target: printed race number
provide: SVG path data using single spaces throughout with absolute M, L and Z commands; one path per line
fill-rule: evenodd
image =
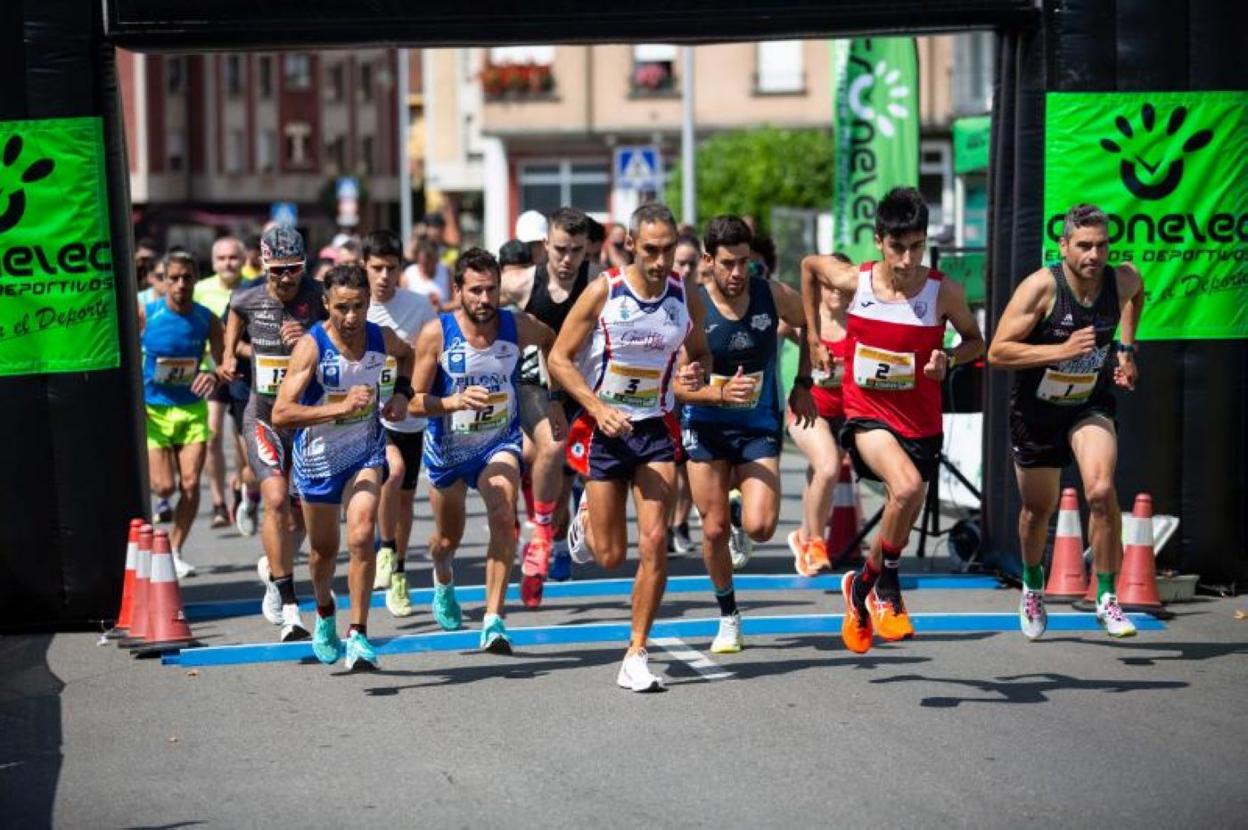
M 451 428 L 454 433 L 465 434 L 481 434 L 497 432 L 506 428 L 510 421 L 510 405 L 511 397 L 507 391 L 490 393 L 487 406 L 480 410 L 459 410 L 451 415 Z
M 198 358 L 170 357 L 156 357 L 155 362 L 155 369 L 153 377 L 154 383 L 162 385 L 183 386 L 191 386 L 198 370 Z
M 388 355 L 379 377 L 380 399 L 384 401 L 393 396 L 397 375 L 397 359 Z
M 658 405 L 660 386 L 660 370 L 612 362 L 609 366 L 598 392 L 599 398 L 609 403 L 639 408 L 652 408 Z
M 258 394 L 274 396 L 277 394 L 280 384 L 286 374 L 290 360 L 290 356 L 274 355 L 256 355 L 253 360 L 254 372 L 254 380 L 253 387 Z
M 901 391 L 913 389 L 915 385 L 915 355 L 911 352 L 901 353 L 875 347 L 870 347 L 858 342 L 853 357 L 853 369 L 855 382 L 860 388 L 882 391 Z
M 725 409 L 747 409 L 754 408 L 760 399 L 763 386 L 764 371 L 744 373 L 744 377 L 750 378 L 753 382 L 753 386 L 750 398 L 745 402 L 739 403 L 727 402 L 720 405 Z M 723 387 L 731 380 L 733 376 L 713 374 L 710 377 L 710 386 L 715 387 Z
M 1092 395 L 1098 375 L 1097 373 L 1074 373 L 1062 372 L 1049 368 L 1045 372 L 1036 390 L 1036 398 L 1056 405 L 1073 406 L 1086 402 Z

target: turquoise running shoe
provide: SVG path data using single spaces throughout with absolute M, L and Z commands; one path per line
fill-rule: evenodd
M 322 617 L 317 615 L 312 642 L 313 652 L 319 661 L 327 665 L 334 665 L 343 655 L 343 644 L 336 631 L 336 617 Z
M 493 654 L 508 655 L 512 653 L 512 648 L 503 619 L 498 615 L 487 615 L 486 623 L 481 632 L 480 641 L 480 649 Z
M 350 671 L 377 671 L 379 667 L 379 660 L 375 650 L 367 638 L 358 631 L 352 631 L 347 639 L 345 649 L 345 668 Z
M 448 631 L 454 631 L 460 629 L 462 625 L 462 611 L 456 599 L 453 584 L 442 585 L 435 582 L 432 609 L 433 616 L 442 629 Z

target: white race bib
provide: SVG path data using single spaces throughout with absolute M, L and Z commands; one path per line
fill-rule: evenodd
M 397 358 L 387 355 L 384 366 L 379 377 L 380 399 L 384 401 L 393 396 L 397 375 Z
M 882 391 L 900 391 L 913 389 L 915 385 L 915 356 L 913 352 L 900 353 L 856 343 L 853 361 L 854 380 L 860 388 Z
M 336 419 L 334 423 L 340 425 L 355 423 L 366 420 L 373 415 L 376 410 L 377 402 L 375 395 L 367 408 L 352 415 Z M 344 401 L 347 396 L 347 392 L 340 393 L 327 393 L 325 402 L 328 404 L 338 404 Z
M 763 386 L 764 371 L 743 374 L 753 381 L 753 388 L 749 400 L 743 403 L 724 402 L 721 407 L 731 409 L 747 409 L 754 408 L 760 399 Z M 710 377 L 710 386 L 715 387 L 723 387 L 731 380 L 733 376 L 713 374 Z
M 1099 373 L 1079 373 L 1061 372 L 1048 367 L 1036 390 L 1036 397 L 1041 400 L 1058 405 L 1073 406 L 1085 403 L 1091 396 Z
M 480 434 L 503 431 L 511 421 L 510 406 L 511 396 L 507 391 L 490 393 L 487 407 L 480 410 L 465 409 L 454 412 L 451 418 L 451 429 L 453 433 L 470 434 Z
M 612 362 L 609 366 L 598 392 L 598 397 L 606 402 L 643 409 L 657 407 L 659 403 L 659 396 L 661 375 L 660 370 Z
M 275 396 L 286 373 L 290 359 L 290 356 L 274 355 L 255 355 L 253 359 L 254 371 L 254 389 L 259 394 Z
M 190 386 L 198 371 L 198 358 L 170 357 L 156 357 L 153 382 L 157 384 L 177 386 Z

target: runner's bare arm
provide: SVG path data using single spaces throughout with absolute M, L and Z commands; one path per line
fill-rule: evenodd
M 396 358 L 396 382 L 394 392 L 390 399 L 384 403 L 382 417 L 391 422 L 403 420 L 411 400 L 410 380 L 414 365 L 414 352 L 411 345 L 389 327 L 382 327 L 382 331 L 387 355 Z M 405 382 L 399 383 L 400 378 Z
M 210 321 L 208 335 L 209 351 L 215 365 L 219 367 L 222 365 L 224 358 L 224 338 L 225 334 L 224 327 L 219 317 L 213 315 Z
M 279 387 L 272 413 L 272 425 L 279 429 L 297 429 L 330 422 L 364 410 L 371 405 L 375 389 L 361 385 L 352 387 L 342 402 L 308 406 L 298 402 L 314 375 L 318 356 L 318 348 L 314 339 L 306 335 L 297 342 L 291 355 L 288 370 Z
M 207 338 L 209 353 L 216 367 L 220 367 L 223 358 L 222 354 L 224 333 L 222 324 L 217 316 L 210 316 Z M 212 371 L 199 371 L 193 381 L 191 387 L 192 392 L 201 397 L 211 394 L 218 384 L 227 380 L 220 377 L 216 369 Z
M 960 283 L 947 279 L 942 281 L 939 300 L 943 305 L 944 316 L 953 326 L 962 339 L 953 350 L 953 357 L 956 365 L 962 365 L 975 360 L 983 355 L 985 347 L 984 339 L 978 323 L 967 302 L 965 289 Z
M 1129 263 L 1125 263 L 1117 269 L 1118 291 L 1121 306 L 1120 323 L 1120 344 L 1135 346 L 1136 334 L 1144 302 L 1144 296 L 1142 278 L 1137 269 Z M 1138 375 L 1138 366 L 1134 352 L 1119 351 L 1117 355 L 1117 366 L 1114 371 L 1114 378 L 1116 385 L 1130 390 L 1134 390 Z
M 137 311 L 138 323 L 138 331 L 141 336 L 144 332 L 146 324 L 146 318 L 145 309 L 142 303 L 139 303 Z
M 781 323 L 791 327 L 795 335 L 794 340 L 799 346 L 799 361 L 797 377 L 810 377 L 811 367 L 810 343 L 808 339 L 799 335 L 805 324 L 804 297 L 787 285 L 772 281 L 771 286 L 773 300 L 781 319 Z M 788 405 L 802 425 L 812 424 L 817 412 L 809 385 L 795 383 L 789 393 Z
M 838 291 L 850 297 L 856 289 L 856 272 L 854 266 L 830 256 L 810 255 L 802 259 L 800 270 L 801 290 L 805 335 L 808 342 L 812 365 L 816 368 L 830 372 L 832 368 L 826 347 L 821 340 L 821 323 L 820 310 L 823 291 Z
M 1065 343 L 1048 345 L 1034 345 L 1023 342 L 1050 310 L 1054 297 L 1054 280 L 1047 269 L 1042 269 L 1026 277 L 1017 287 L 1000 319 L 988 352 L 988 361 L 993 368 L 1014 370 L 1046 366 L 1083 353 L 1071 345 L 1077 343 L 1090 349 L 1095 343 L 1090 327 L 1083 332 L 1088 336 L 1076 338 L 1077 332 Z
M 500 306 L 512 305 L 519 309 L 523 309 L 527 305 L 533 288 L 535 276 L 535 267 L 531 266 L 521 271 L 512 270 L 503 275 L 500 281 Z
M 228 311 L 223 344 L 223 358 L 219 364 L 219 373 L 226 379 L 235 379 L 237 375 L 238 348 L 245 322 L 239 313 L 232 308 Z
M 442 351 L 443 333 L 441 318 L 434 318 L 425 325 L 419 334 L 414 354 L 414 366 L 412 372 L 412 382 L 414 396 L 408 407 L 408 414 L 419 417 L 433 417 L 464 409 L 481 409 L 488 405 L 489 392 L 482 387 L 474 386 L 442 398 L 430 393 L 438 368 L 438 358 Z

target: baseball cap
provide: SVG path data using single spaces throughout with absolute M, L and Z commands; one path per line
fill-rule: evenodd
M 303 237 L 299 232 L 290 226 L 278 225 L 265 230 L 260 241 L 260 248 L 262 259 L 267 260 L 304 259 L 306 254 Z
M 521 214 L 516 223 L 516 238 L 525 243 L 543 241 L 548 235 L 548 223 L 546 217 L 541 213 L 535 210 L 530 210 Z

